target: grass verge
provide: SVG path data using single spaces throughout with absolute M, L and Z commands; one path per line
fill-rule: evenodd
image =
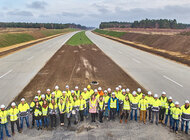
M 85 31 L 80 31 L 82 32 L 79 32 L 73 36 L 68 40 L 66 44 L 69 45 L 73 46 L 84 45 L 93 44 L 91 40 L 85 35 Z

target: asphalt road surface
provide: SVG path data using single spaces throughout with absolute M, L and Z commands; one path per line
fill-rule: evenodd
M 30 81 L 37 73 L 46 63 L 54 54 L 58 49 L 62 47 L 62 46 L 69 38 L 73 36 L 76 32 L 72 32 L 72 33 L 65 34 L 55 38 L 49 40 L 38 44 L 9 55 L 0 59 L 0 104 L 4 104 L 7 105 L 13 100 L 15 96 L 17 96 Z
M 87 30 L 86 34 L 98 47 L 116 63 L 125 71 L 130 75 L 146 89 L 158 94 L 159 96 L 164 90 L 167 94 L 167 96 L 172 96 L 174 101 L 179 101 L 181 105 L 184 104 L 185 99 L 189 99 L 190 101 L 190 67 L 175 62 L 164 58 L 159 56 L 154 55 L 134 48 L 106 38 L 95 34 Z

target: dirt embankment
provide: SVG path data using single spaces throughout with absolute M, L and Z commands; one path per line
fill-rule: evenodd
M 65 89 L 65 85 L 68 84 L 70 85 L 70 89 L 74 89 L 77 84 L 81 89 L 81 90 L 94 80 L 99 82 L 98 86 L 92 86 L 92 88 L 96 88 L 100 86 L 104 89 L 106 89 L 109 87 L 113 89 L 120 84 L 124 86 L 124 88 L 129 87 L 132 91 L 140 87 L 143 89 L 140 85 L 129 76 L 109 58 L 98 48 L 94 45 L 89 45 L 73 46 L 65 45 L 58 50 L 55 54 L 48 62 L 38 73 L 34 78 L 24 89 L 15 100 L 18 101 L 24 96 L 27 100 L 27 101 L 31 101 L 35 95 L 36 91 L 40 89 L 44 94 L 47 88 L 54 89 L 55 85 L 59 85 L 60 89 L 63 90 Z

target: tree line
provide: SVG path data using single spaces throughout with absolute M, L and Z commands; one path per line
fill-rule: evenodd
M 100 29 L 109 28 L 157 28 L 174 29 L 183 29 L 190 28 L 190 24 L 188 24 L 178 23 L 176 19 L 172 20 L 168 19 L 159 19 L 157 20 L 153 19 L 147 19 L 138 21 L 130 22 L 119 22 L 115 21 L 111 22 L 101 22 L 101 24 L 99 26 Z
M 0 22 L 0 28 L 40 28 L 53 29 L 57 29 L 72 28 L 76 28 L 85 30 L 91 28 L 89 27 L 83 26 L 79 24 L 69 23 L 65 24 L 57 23 L 33 23 L 17 22 Z

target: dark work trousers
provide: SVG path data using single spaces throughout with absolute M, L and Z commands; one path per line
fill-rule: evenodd
M 51 114 L 50 116 L 51 124 L 51 128 L 56 127 L 56 120 L 57 122 L 56 114 Z
M 15 120 L 17 121 L 11 121 L 11 129 L 12 133 L 16 132 L 14 130 L 14 124 L 16 124 L 18 132 L 19 131 L 20 131 L 19 123 L 19 119 Z
M 93 123 L 94 121 L 95 123 L 96 113 L 91 113 L 91 117 Z
M 61 114 L 59 114 L 60 118 L 60 123 L 64 123 L 64 121 L 65 113 Z
M 80 117 L 80 121 L 83 121 L 84 119 L 84 110 L 79 110 Z
M 115 117 L 117 110 L 116 108 L 110 108 L 110 120 L 115 120 Z
M 104 111 L 102 110 L 103 111 L 99 111 L 99 120 L 102 124 L 103 120 L 102 122 Z
M 146 112 L 146 119 L 148 117 L 149 118 L 149 121 L 151 120 L 151 113 L 152 113 L 151 107 L 148 107 L 147 112 Z M 149 116 L 149 117 L 148 116 Z
M 34 127 L 35 123 L 34 115 L 34 111 L 32 114 L 32 127 Z
M 121 113 L 120 117 L 121 121 L 123 118 L 124 116 L 127 121 L 129 114 L 129 110 L 123 110 Z
M 166 109 L 165 108 L 161 108 L 159 114 L 159 120 L 162 121 L 164 120 L 165 111 Z

